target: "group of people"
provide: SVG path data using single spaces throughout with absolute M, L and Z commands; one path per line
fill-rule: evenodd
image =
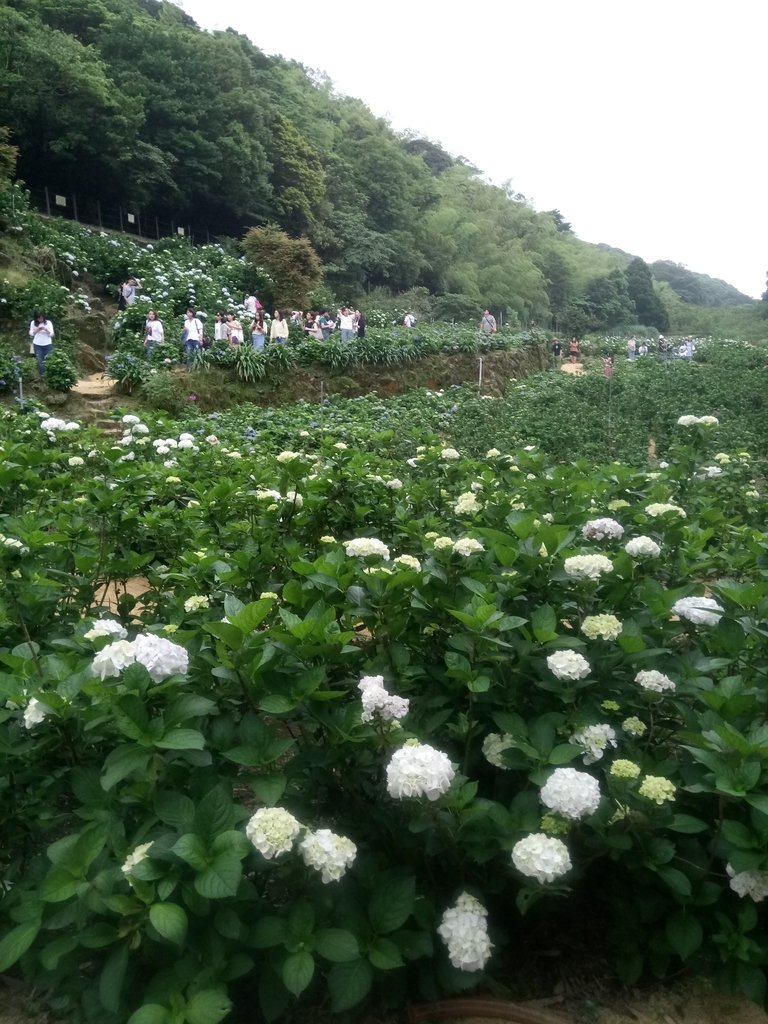
M 327 341 L 334 330 L 339 329 L 342 343 L 348 343 L 354 338 L 365 338 L 367 323 L 363 312 L 346 307 L 339 309 L 335 315 L 324 309 L 306 312 L 294 310 L 289 318 L 278 308 L 270 318 L 255 295 L 247 295 L 243 304 L 248 318 L 239 319 L 237 314 L 220 310 L 215 314 L 213 338 L 207 333 L 200 315 L 192 307 L 186 311 L 182 334 L 187 366 L 191 364 L 197 351 L 209 348 L 213 342 L 225 342 L 234 348 L 244 344 L 247 330 L 254 350 L 263 351 L 267 338 L 274 344 L 284 344 L 289 337 L 289 323 L 295 323 L 310 337 L 318 341 Z M 151 359 L 155 346 L 165 340 L 164 327 L 155 310 L 150 309 L 147 314 L 144 343 L 147 358 Z
M 574 336 L 568 345 L 568 358 L 571 363 L 575 363 L 579 361 L 581 354 L 579 340 Z M 564 351 L 564 345 L 557 339 L 553 339 L 551 345 L 552 356 L 558 361 L 562 360 Z

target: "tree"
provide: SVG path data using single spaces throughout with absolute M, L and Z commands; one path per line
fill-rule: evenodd
M 13 177 L 15 169 L 18 152 L 17 148 L 9 143 L 9 132 L 8 128 L 0 126 L 0 193 L 5 191 Z
M 278 308 L 305 308 L 309 301 L 309 295 L 322 281 L 322 265 L 308 238 L 292 238 L 275 224 L 264 227 L 253 227 L 247 233 L 243 241 L 243 247 L 247 261 L 257 267 L 263 268 L 274 280 L 274 297 Z
M 658 331 L 666 332 L 669 328 L 669 316 L 663 304 L 654 290 L 650 268 L 641 258 L 637 257 L 629 264 L 624 273 L 627 285 L 628 293 L 634 304 L 638 322 L 647 326 L 656 327 Z
M 572 233 L 572 227 L 571 223 L 566 221 L 561 213 L 558 209 L 553 209 L 555 210 L 547 211 L 546 215 L 552 218 L 553 221 L 558 232 L 565 233 Z
M 325 175 L 318 156 L 290 119 L 278 113 L 273 124 L 274 144 L 271 148 L 272 171 L 270 178 L 275 197 L 274 204 L 283 227 L 292 234 L 298 235 L 309 232 L 314 228 L 325 196 Z

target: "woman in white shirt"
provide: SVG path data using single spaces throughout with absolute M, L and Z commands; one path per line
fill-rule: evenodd
M 40 377 L 44 376 L 44 364 L 47 357 L 53 351 L 53 343 L 54 329 L 52 324 L 43 313 L 36 313 L 33 319 L 30 323 L 29 334 L 37 361 Z
M 215 316 L 214 333 L 214 341 L 227 341 L 227 327 L 225 315 L 224 311 L 218 311 Z
M 288 321 L 284 318 L 279 310 L 275 310 L 270 330 L 270 341 L 282 344 L 288 339 L 289 333 L 289 328 Z
M 164 329 L 161 321 L 157 317 L 155 310 L 149 310 L 146 324 L 144 346 L 147 354 L 147 358 L 151 360 L 155 345 L 164 341 Z
M 202 347 L 203 337 L 203 326 L 201 321 L 196 315 L 194 310 L 191 308 L 186 312 L 182 337 L 186 352 L 186 364 L 188 368 L 192 365 L 196 353 Z
M 243 329 L 240 321 L 235 318 L 234 314 L 230 313 L 227 316 L 226 330 L 230 346 L 240 346 L 243 340 Z

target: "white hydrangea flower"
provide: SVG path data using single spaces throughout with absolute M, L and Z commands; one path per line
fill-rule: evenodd
M 34 697 L 31 697 L 25 709 L 23 716 L 23 724 L 26 729 L 30 729 L 37 725 L 42 723 L 50 712 L 51 709 Z
M 661 551 L 660 547 L 652 538 L 645 536 L 639 536 L 628 541 L 624 549 L 631 557 L 637 559 L 658 557 Z
M 560 680 L 576 680 L 585 678 L 591 673 L 591 667 L 588 661 L 578 652 L 568 649 L 556 651 L 547 657 L 547 665 L 551 672 Z
M 294 490 L 287 490 L 285 497 L 286 502 L 293 505 L 296 510 L 302 509 L 304 502 L 303 496 Z
M 542 833 L 534 833 L 518 841 L 513 848 L 511 858 L 516 869 L 525 876 L 534 878 L 540 883 L 551 883 L 572 869 L 572 865 L 567 847 L 562 840 Z
M 267 859 L 272 859 L 290 851 L 302 827 L 299 821 L 285 809 L 276 807 L 260 808 L 250 819 L 245 827 L 246 836 L 258 851 Z
M 607 517 L 587 521 L 582 528 L 582 535 L 589 540 L 605 540 L 620 539 L 624 533 L 624 527 L 614 519 Z
M 345 553 L 349 557 L 359 557 L 378 556 L 386 560 L 390 560 L 390 549 L 381 541 L 375 538 L 359 538 L 344 542 Z
M 321 873 L 321 881 L 326 884 L 340 879 L 355 860 L 357 849 L 354 843 L 348 838 L 338 835 L 327 829 L 320 829 L 306 834 L 299 844 L 299 852 L 306 866 L 313 868 Z
M 405 554 L 399 556 L 394 559 L 394 564 L 419 572 L 421 569 L 421 564 L 419 560 L 413 556 Z
M 654 802 L 660 806 L 665 802 L 674 800 L 676 788 L 670 780 L 664 777 L 648 775 L 643 780 L 638 790 L 638 794 Z
M 454 505 L 454 510 L 457 515 L 471 515 L 477 513 L 482 509 L 482 505 L 476 498 L 473 492 L 469 491 L 461 494 Z
M 301 457 L 300 453 L 286 450 L 279 453 L 276 457 L 276 459 L 279 463 L 286 464 Z
M 601 639 L 610 641 L 614 640 L 621 634 L 623 626 L 622 622 L 615 616 L 611 614 L 597 614 L 599 615 L 586 616 L 583 621 L 581 627 L 581 632 L 590 639 Z
M 79 456 L 73 456 L 68 459 L 68 465 L 71 467 L 78 467 L 84 465 L 84 459 Z
M 103 681 L 107 678 L 116 677 L 126 668 L 135 663 L 134 643 L 125 639 L 120 639 L 106 646 L 95 655 L 90 670 Z
M 205 441 L 210 445 L 215 445 L 219 443 L 217 436 L 213 434 L 206 436 Z
M 192 613 L 201 609 L 210 607 L 210 601 L 207 595 L 193 595 L 184 602 L 184 608 L 187 613 Z
M 449 789 L 455 774 L 448 755 L 426 744 L 408 744 L 394 753 L 387 767 L 387 787 L 389 795 L 396 799 L 424 796 L 431 801 L 436 800 Z
M 570 577 L 578 579 L 598 579 L 603 575 L 613 571 L 613 562 L 607 557 L 600 554 L 572 556 L 564 560 L 564 570 Z
M 267 500 L 274 501 L 278 501 L 281 499 L 281 495 L 279 491 L 274 489 L 257 489 L 255 492 L 255 496 L 258 501 Z
M 359 680 L 358 687 L 361 694 L 362 706 L 362 721 L 369 722 L 376 717 L 383 721 L 399 720 L 409 712 L 409 700 L 389 693 L 384 685 L 383 676 L 364 676 Z
M 442 450 L 440 454 L 442 459 L 450 461 L 453 460 L 457 460 L 461 458 L 460 453 L 456 449 L 448 447 Z
M 768 872 L 757 870 L 742 871 L 737 873 L 728 863 L 726 869 L 730 879 L 729 886 L 740 898 L 749 897 L 755 902 L 762 902 L 768 895 Z
M 674 682 L 666 675 L 656 670 L 642 670 L 637 673 L 634 680 L 644 689 L 653 692 L 660 693 L 666 691 L 674 691 L 676 687 Z
M 507 733 L 490 733 L 485 738 L 482 745 L 482 752 L 488 762 L 492 765 L 502 770 L 509 770 L 503 759 L 503 752 L 508 749 L 515 746 L 515 742 L 512 736 Z
M 453 548 L 454 542 L 451 537 L 439 536 L 434 539 L 433 546 L 436 550 L 444 550 Z
M 570 742 L 580 746 L 585 750 L 583 762 L 586 766 L 601 759 L 609 747 L 616 748 L 617 744 L 615 731 L 609 724 L 595 724 L 584 727 L 572 735 Z
M 127 426 L 131 426 L 141 423 L 140 418 L 132 414 L 125 414 L 121 419 L 122 423 Z
M 672 612 L 681 618 L 686 619 L 692 623 L 698 625 L 716 626 L 725 611 L 714 599 L 705 597 L 689 597 L 677 600 L 672 607 Z
M 699 475 L 705 478 L 712 478 L 717 477 L 723 474 L 721 466 L 711 465 L 702 467 Z
M 461 538 L 453 543 L 452 548 L 453 552 L 464 557 L 468 557 L 475 553 L 483 551 L 485 546 L 479 541 L 472 538 Z M 437 540 L 434 547 L 438 547 Z
M 134 656 L 136 663 L 143 665 L 147 670 L 153 681 L 160 682 L 175 674 L 184 674 L 188 671 L 189 659 L 188 653 L 185 648 L 163 637 L 159 637 L 152 634 L 141 634 L 133 640 Z
M 143 423 L 139 422 L 132 426 L 131 431 L 133 435 L 147 435 L 149 432 L 149 427 Z
M 465 891 L 457 900 L 455 904 L 444 912 L 437 931 L 447 948 L 450 961 L 455 968 L 469 972 L 482 970 L 491 955 L 492 945 L 487 933 L 487 912 L 481 903 Z
M 696 425 L 699 421 L 697 416 L 688 414 L 687 415 L 683 415 L 678 418 L 677 424 L 683 426 L 689 426 Z
M 651 503 L 645 507 L 645 512 L 650 516 L 654 518 L 658 518 L 668 514 L 673 514 L 683 518 L 687 518 L 687 514 L 684 509 L 674 504 L 668 503 Z
M 569 767 L 555 769 L 541 790 L 540 797 L 543 803 L 551 810 L 570 820 L 576 820 L 590 815 L 597 810 L 601 796 L 598 782 L 590 775 Z
M 93 625 L 88 631 L 84 633 L 84 638 L 88 640 L 94 640 L 101 637 L 108 636 L 113 636 L 119 639 L 125 639 L 128 635 L 127 631 L 120 623 L 113 619 L 102 619 L 96 620 Z
M 715 426 L 719 425 L 719 419 L 712 415 L 706 415 L 698 418 L 698 424 L 705 426 Z
M 135 867 L 147 857 L 150 849 L 153 845 L 152 840 L 136 847 L 127 857 L 121 869 L 124 875 L 130 875 Z
M 403 486 L 403 482 L 397 478 L 393 478 L 385 481 L 385 486 L 392 490 L 400 490 Z
M 487 451 L 486 456 L 488 458 L 495 458 L 501 455 L 500 450 L 496 448 L 492 448 Z

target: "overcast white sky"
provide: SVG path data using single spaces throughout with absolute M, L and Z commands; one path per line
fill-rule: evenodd
M 397 0 L 367 5 L 349 0 L 286 0 L 266 5 L 247 0 L 178 0 L 203 29 L 235 27 L 267 53 L 277 53 L 328 73 L 339 93 L 358 97 L 399 131 L 411 129 L 438 142 L 455 155 L 464 155 L 497 184 L 508 179 L 541 210 L 559 208 L 581 238 L 612 244 L 649 260 L 670 259 L 727 281 L 756 298 L 763 292 L 768 258 L 765 44 L 768 28 L 768 4 L 763 0 L 640 0 Z

